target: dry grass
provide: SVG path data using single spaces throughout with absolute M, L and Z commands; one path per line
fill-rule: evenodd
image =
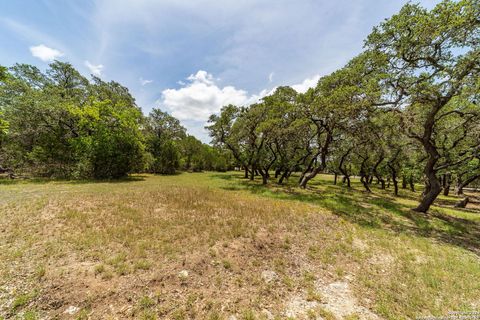
M 293 299 L 315 307 L 296 314 L 297 318 L 336 317 L 335 310 L 328 310 L 328 297 L 322 297 L 322 286 L 335 282 L 348 283 L 359 310 L 368 310 L 380 318 L 397 319 L 433 314 L 441 315 L 453 310 L 472 310 L 479 307 L 480 285 L 479 243 L 480 239 L 478 213 L 437 207 L 428 218 L 409 212 L 416 195 L 403 191 L 402 198 L 396 199 L 378 190 L 372 195 L 331 185 L 326 176 L 318 178 L 310 190 L 300 191 L 289 186 L 262 186 L 241 180 L 237 174 L 202 173 L 171 176 L 137 176 L 130 180 L 112 183 L 34 181 L 0 185 L 0 317 L 25 319 L 48 318 L 84 319 L 136 318 L 141 319 L 226 319 L 233 314 L 239 319 L 287 318 L 286 308 Z M 64 312 L 71 306 L 79 307 L 72 316 Z M 274 275 L 270 280 L 261 276 L 266 272 Z M 444 198 L 445 207 L 454 198 Z M 369 316 L 352 314 L 351 319 Z

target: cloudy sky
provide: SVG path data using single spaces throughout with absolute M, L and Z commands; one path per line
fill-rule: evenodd
M 0 1 L 0 65 L 10 66 L 18 62 L 32 64 L 44 70 L 53 59 L 70 62 L 85 75 L 94 74 L 105 80 L 116 80 L 129 88 L 145 114 L 155 107 L 167 111 L 181 120 L 190 132 L 207 143 L 209 139 L 203 128 L 209 115 L 219 110 L 222 105 L 232 103 L 241 105 L 250 103 L 280 85 L 290 85 L 300 92 L 314 85 L 319 77 L 340 67 L 362 50 L 363 41 L 375 25 L 398 11 L 406 0 L 222 0 L 32 0 Z M 420 0 L 421 5 L 431 8 L 438 0 Z

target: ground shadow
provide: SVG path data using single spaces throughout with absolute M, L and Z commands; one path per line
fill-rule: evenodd
M 125 183 L 143 181 L 146 179 L 146 175 L 135 175 L 133 176 L 129 176 L 116 179 L 80 179 L 76 180 L 68 179 L 46 178 L 23 178 L 14 179 L 4 178 L 0 178 L 0 185 L 12 185 L 28 183 L 29 184 L 46 184 L 54 182 L 58 182 L 68 184 L 84 184 L 107 183 Z
M 330 182 L 319 180 L 312 181 L 308 190 L 302 190 L 295 187 L 296 178 L 284 185 L 279 185 L 273 182 L 266 186 L 257 181 L 249 181 L 234 173 L 229 173 L 217 178 L 232 181 L 222 189 L 231 191 L 246 190 L 254 194 L 278 199 L 291 200 L 313 203 L 330 210 L 334 214 L 366 228 L 378 228 L 388 230 L 399 234 L 404 233 L 422 237 L 432 238 L 441 242 L 455 245 L 466 249 L 480 256 L 480 223 L 476 221 L 448 215 L 439 209 L 447 203 L 451 205 L 451 201 L 442 201 L 427 214 L 418 213 L 411 210 L 411 206 L 397 201 L 398 199 L 419 200 L 414 195 L 401 193 L 400 197 L 396 198 L 383 190 L 375 190 L 371 193 L 364 192 L 359 183 L 352 183 L 352 189 L 341 185 L 334 185 Z

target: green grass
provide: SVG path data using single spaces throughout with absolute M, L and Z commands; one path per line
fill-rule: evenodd
M 182 319 L 197 318 L 226 319 L 234 313 L 239 319 L 262 319 L 262 309 L 268 309 L 277 319 L 282 319 L 290 298 L 296 295 L 319 305 L 316 312 L 326 318 L 334 316 L 321 303 L 326 299 L 317 290 L 318 282 L 348 281 L 358 303 L 385 319 L 406 319 L 424 315 L 446 315 L 449 311 L 477 309 L 480 292 L 480 212 L 453 209 L 454 197 L 442 197 L 428 215 L 412 212 L 420 194 L 401 189 L 399 197 L 393 197 L 392 190 L 381 190 L 374 186 L 372 194 L 364 193 L 359 181 L 353 180 L 352 189 L 332 184 L 332 176 L 322 175 L 314 179 L 307 191 L 296 188 L 296 177 L 292 176 L 284 186 L 272 182 L 267 186 L 261 185 L 260 179 L 252 182 L 242 179 L 242 173 L 210 173 L 206 172 L 164 176 L 138 175 L 118 182 L 60 181 L 37 180 L 0 183 L 0 318 L 28 314 L 30 308 L 36 309 L 35 317 L 60 318 L 68 306 L 73 305 L 90 312 L 84 317 L 93 319 L 102 316 L 147 319 L 163 318 Z M 274 270 L 280 279 L 266 284 L 260 276 L 263 270 Z M 178 279 L 180 270 L 188 270 L 188 278 Z

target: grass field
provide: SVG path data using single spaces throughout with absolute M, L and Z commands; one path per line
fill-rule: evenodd
M 391 190 L 381 191 L 375 187 L 372 194 L 365 194 L 356 180 L 352 190 L 332 185 L 330 176 L 317 177 L 307 191 L 294 188 L 295 178 L 291 178 L 288 186 L 267 186 L 241 179 L 242 173 L 207 173 L 185 173 L 174 176 L 135 176 L 121 182 L 4 181 L 0 185 L 0 319 L 126 319 L 412 319 L 424 315 L 446 315 L 450 311 L 471 311 L 480 309 L 480 211 L 474 207 L 468 210 L 453 210 L 454 197 L 442 197 L 428 216 L 412 212 L 419 194 L 400 189 L 401 197 L 393 198 Z

